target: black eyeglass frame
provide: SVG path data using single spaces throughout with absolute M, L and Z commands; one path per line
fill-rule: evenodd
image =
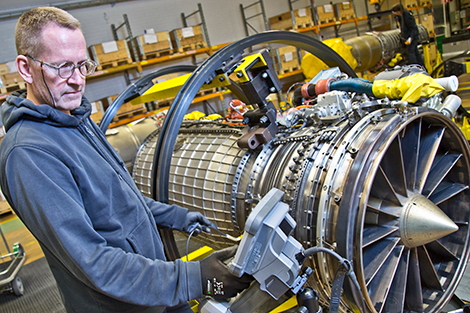
M 58 76 L 63 79 L 69 79 L 73 74 L 76 68 L 78 68 L 80 74 L 85 77 L 92 75 L 95 71 L 98 65 L 96 62 L 90 59 L 87 59 L 83 61 L 78 64 L 75 64 L 71 62 L 65 62 L 57 66 L 41 60 L 39 60 L 27 54 L 25 54 L 25 56 L 35 61 L 40 63 L 42 69 L 42 65 L 46 65 L 50 67 L 51 68 L 58 70 L 57 71 Z M 70 65 L 71 63 L 73 67 L 71 69 L 70 75 L 67 77 L 63 77 L 61 74 L 61 69 L 63 69 L 65 65 Z M 90 72 L 85 74 L 82 72 L 82 68 L 85 64 L 86 63 L 91 64 L 92 68 L 92 70 L 88 71 Z

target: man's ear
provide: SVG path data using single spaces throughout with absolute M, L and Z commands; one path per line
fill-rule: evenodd
M 25 82 L 29 84 L 32 84 L 33 80 L 29 61 L 27 57 L 23 55 L 18 55 L 16 58 L 15 62 L 18 72 Z

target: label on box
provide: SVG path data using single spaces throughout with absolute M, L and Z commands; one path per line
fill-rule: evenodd
M 193 27 L 184 27 L 186 28 L 182 28 L 182 37 L 184 38 L 193 37 L 195 35 L 194 32 Z
M 329 4 L 325 4 L 327 5 L 324 5 L 324 12 L 327 13 L 333 13 L 333 5 Z
M 293 60 L 294 58 L 293 59 L 293 54 L 292 52 L 288 52 L 284 54 L 285 62 L 288 62 Z
M 299 17 L 303 17 L 307 16 L 307 11 L 304 7 L 303 9 L 299 9 L 298 11 L 298 15 Z
M 148 34 L 144 34 L 144 40 L 145 44 L 150 44 L 157 43 L 158 41 L 157 35 L 155 33 L 151 34 L 147 33 Z
M 155 32 L 153 28 L 148 29 L 144 30 L 144 34 L 155 34 Z
M 17 72 L 17 69 L 15 61 L 11 61 L 6 63 L 7 67 L 8 67 L 9 73 L 13 73 Z
M 333 13 L 333 5 L 329 4 L 325 4 L 323 7 L 323 10 L 325 10 L 325 13 Z
M 347 10 L 350 9 L 350 2 L 342 2 L 343 8 L 343 9 Z
M 106 53 L 115 52 L 119 50 L 118 47 L 117 42 L 115 41 L 109 41 L 111 42 L 106 42 L 101 44 L 102 46 L 103 52 Z

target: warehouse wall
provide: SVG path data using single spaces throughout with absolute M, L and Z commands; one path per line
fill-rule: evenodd
M 197 10 L 197 3 L 201 3 L 208 29 L 210 41 L 212 45 L 235 41 L 245 37 L 245 33 L 240 10 L 240 4 L 246 6 L 255 2 L 254 0 L 202 0 L 198 1 L 188 0 L 139 0 L 119 3 L 113 5 L 105 5 L 69 11 L 81 21 L 88 45 L 96 44 L 112 40 L 111 24 L 120 25 L 123 21 L 123 14 L 127 14 L 132 29 L 133 35 L 142 35 L 145 29 L 152 28 L 156 31 L 164 31 L 182 27 L 181 13 L 188 15 Z M 16 57 L 13 34 L 17 18 L 0 20 L 0 41 L 2 45 L 0 52 L 0 63 L 8 62 Z M 264 0 L 267 18 L 289 11 L 288 0 Z M 27 8 L 41 4 L 40 0 L 16 1 L 16 8 Z M 355 1 L 357 16 L 366 15 L 365 1 Z M 300 0 L 294 3 L 294 9 L 309 6 L 310 0 Z M 257 30 L 263 30 L 261 18 L 249 20 Z M 259 6 L 254 6 L 247 11 L 247 15 L 260 13 Z M 189 24 L 194 25 L 200 23 L 199 16 L 196 15 L 190 19 Z M 329 0 L 316 0 L 315 5 L 329 4 Z M 64 2 L 42 0 L 45 5 Z M 2 0 L 2 12 L 7 6 L 3 1 L 8 2 L 12 0 Z M 120 31 L 121 36 L 126 35 Z
M 255 0 L 202 0 L 198 1 L 188 0 L 137 0 L 126 2 L 120 2 L 113 5 L 104 5 L 72 10 L 69 12 L 81 21 L 87 44 L 91 45 L 113 40 L 111 24 L 120 25 L 124 20 L 122 15 L 127 14 L 133 35 L 142 35 L 145 29 L 152 28 L 156 31 L 165 31 L 183 27 L 181 13 L 189 15 L 198 9 L 197 3 L 201 3 L 208 30 L 211 45 L 215 45 L 235 41 L 245 37 L 245 30 L 240 8 L 240 4 L 247 6 L 256 2 Z M 101 79 L 95 79 L 87 85 L 86 95 L 91 101 L 118 93 L 126 87 L 126 83 L 121 73 Z M 2 45 L 0 52 L 0 63 L 12 61 L 16 56 L 16 51 L 14 45 L 14 28 L 18 17 L 0 20 L 0 41 Z M 24 1 L 2 0 L 2 6 L 0 10 L 28 8 L 40 5 L 50 5 L 64 3 L 63 1 L 32 0 Z M 289 11 L 289 0 L 263 0 L 267 18 Z M 358 16 L 366 15 L 366 1 L 354 1 L 356 12 Z M 265 30 L 261 16 L 249 20 L 256 30 L 261 31 Z M 245 12 L 247 16 L 252 16 L 261 12 L 259 5 L 254 5 Z M 294 9 L 306 7 L 310 4 L 310 0 L 299 0 L 293 3 Z M 189 26 L 201 23 L 198 15 L 193 15 L 188 21 Z M 124 39 L 127 35 L 123 26 L 119 32 L 120 39 Z M 329 4 L 330 0 L 316 0 L 315 5 Z M 328 38 L 332 36 L 325 31 L 322 38 Z M 130 72 L 131 78 L 137 78 L 137 73 Z M 180 62 L 191 63 L 190 59 Z M 154 70 L 154 68 L 149 68 L 145 71 Z M 343 26 L 344 31 L 348 26 Z M 165 67 L 172 64 L 164 64 Z

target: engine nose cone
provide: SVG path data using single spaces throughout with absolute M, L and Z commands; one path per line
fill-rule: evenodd
M 411 248 L 423 245 L 429 243 L 445 236 L 458 230 L 458 226 L 443 212 L 436 205 L 421 194 L 415 194 L 409 198 L 403 207 L 403 211 L 400 217 L 400 234 L 402 241 L 407 247 Z

